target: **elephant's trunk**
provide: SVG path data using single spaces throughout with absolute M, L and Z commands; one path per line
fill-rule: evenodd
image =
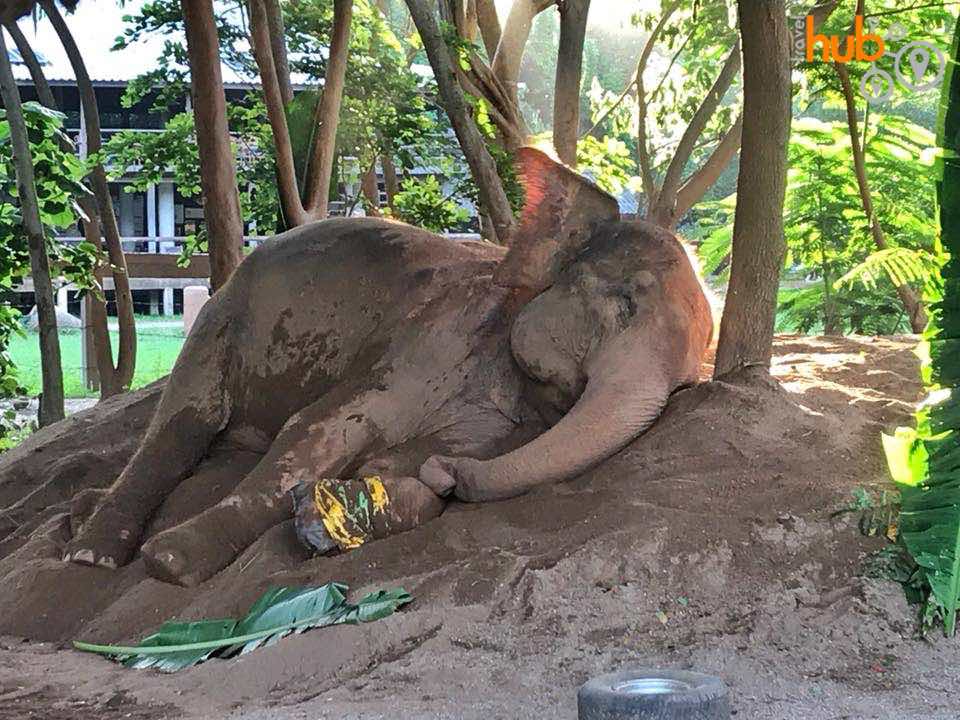
M 480 463 L 475 472 L 475 481 L 457 486 L 456 495 L 466 501 L 486 501 L 503 499 L 522 494 L 538 485 L 572 479 L 618 452 L 653 424 L 662 411 L 673 388 L 667 371 L 645 373 L 640 380 L 634 374 L 598 373 L 589 380 L 583 394 L 571 410 L 552 428 L 526 445 L 508 454 Z

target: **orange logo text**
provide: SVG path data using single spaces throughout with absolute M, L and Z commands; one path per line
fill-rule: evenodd
M 815 32 L 813 16 L 808 15 L 806 19 L 806 58 L 808 62 L 814 61 L 817 56 L 817 46 L 820 46 L 819 56 L 825 62 L 849 63 L 853 60 L 871 62 L 876 61 L 884 55 L 886 48 L 884 40 L 880 35 L 873 33 L 864 33 L 864 19 L 861 15 L 855 18 L 854 35 L 846 37 L 844 42 L 840 37 L 835 35 L 829 36 Z M 869 42 L 875 46 L 872 52 L 868 52 L 866 46 Z M 843 43 L 844 49 L 840 50 Z

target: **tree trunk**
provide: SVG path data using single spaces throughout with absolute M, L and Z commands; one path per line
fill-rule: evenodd
M 884 231 L 876 217 L 865 164 L 865 153 L 860 138 L 854 93 L 847 69 L 843 64 L 835 63 L 845 101 L 847 119 L 855 170 L 862 207 L 866 215 L 875 244 L 879 250 L 886 250 L 888 246 Z M 926 327 L 928 318 L 922 302 L 916 291 L 908 284 L 898 285 L 896 291 L 907 314 L 914 333 L 922 333 Z
M 389 153 L 384 153 L 381 157 L 381 163 L 383 171 L 385 188 L 388 205 L 391 209 L 394 207 L 394 200 L 400 189 L 397 171 L 393 158 Z
M 742 123 L 739 119 L 726 133 L 702 167 L 681 183 L 682 174 L 709 121 L 723 97 L 736 78 L 741 62 L 741 54 L 734 49 L 728 58 L 716 82 L 699 107 L 684 134 L 666 171 L 660 188 L 653 187 L 651 192 L 647 192 L 647 184 L 653 185 L 652 179 L 647 177 L 643 165 L 650 162 L 645 135 L 645 103 L 641 76 L 638 81 L 641 111 L 639 140 L 641 175 L 644 179 L 644 193 L 647 197 L 647 220 L 672 230 L 694 205 L 702 199 L 740 150 Z M 813 17 L 813 27 L 818 30 L 839 5 L 839 0 L 816 0 L 807 14 Z M 664 7 L 661 24 L 677 6 L 677 2 Z M 652 39 L 663 27 L 659 25 L 653 30 Z
M 477 0 L 476 5 L 477 21 L 480 33 L 488 58 L 492 61 L 501 39 L 501 28 L 494 0 Z
M 479 211 L 489 213 L 498 238 L 503 242 L 508 242 L 514 225 L 514 216 L 494 162 L 473 120 L 458 82 L 451 57 L 441 34 L 432 3 L 428 0 L 407 0 L 407 4 L 426 51 L 438 85 L 442 101 L 478 188 L 482 207 Z
M 135 369 L 137 342 L 133 303 L 120 234 L 113 206 L 105 169 L 101 161 L 97 163 L 90 172 L 91 183 L 96 201 L 96 212 L 85 225 L 92 225 L 93 232 L 84 232 L 91 243 L 96 233 L 96 246 L 101 247 L 99 235 L 101 225 L 114 282 L 119 331 L 117 362 L 114 367 L 109 342 L 109 333 L 102 327 L 96 333 L 98 371 L 101 387 L 101 398 L 106 398 L 129 389 Z M 98 156 L 102 145 L 99 109 L 94 89 L 81 54 L 63 17 L 52 0 L 43 0 L 41 3 L 53 26 L 69 59 L 77 82 L 86 129 L 86 141 L 88 153 Z M 106 322 L 106 306 L 101 315 L 97 313 L 94 318 Z M 106 349 L 98 346 L 107 342 Z
M 275 147 L 275 159 L 279 199 L 285 227 L 291 228 L 304 224 L 308 219 L 304 206 L 297 177 L 292 143 L 288 127 L 282 81 L 279 76 L 280 70 L 275 62 L 276 54 L 272 49 L 273 41 L 270 33 L 268 5 L 272 0 L 250 0 L 248 5 L 251 47 L 260 75 L 265 104 Z
M 375 161 L 361 176 L 361 190 L 366 201 L 365 205 L 365 209 L 368 216 L 380 217 L 382 213 L 380 210 L 380 196 Z
M 56 312 L 44 231 L 39 210 L 32 158 L 18 90 L 9 59 L 5 39 L 0 29 L 0 90 L 9 125 L 23 226 L 27 236 L 38 317 L 42 380 L 42 393 L 38 422 L 41 427 L 64 419 L 64 397 L 61 358 L 56 318 Z
M 271 53 L 282 98 L 284 105 L 288 105 L 294 98 L 291 80 L 285 35 L 285 26 L 282 11 L 279 0 L 264 0 L 267 23 L 269 31 Z
M 331 178 L 336 150 L 336 137 L 345 78 L 349 45 L 353 0 L 334 0 L 334 21 L 322 97 L 317 105 L 315 121 L 315 133 L 306 175 L 305 206 L 311 219 L 321 219 L 327 217 Z
M 780 273 L 785 253 L 783 214 L 786 183 L 787 155 L 791 122 L 791 68 L 790 51 L 791 35 L 787 24 L 785 0 L 738 0 L 743 55 L 744 115 L 741 160 L 738 181 L 730 280 L 721 326 L 714 374 L 716 378 L 748 366 L 770 366 Z
M 579 133 L 581 79 L 583 50 L 590 0 L 565 0 L 560 6 L 560 36 L 554 93 L 553 132 L 553 143 L 560 160 L 571 167 L 576 167 L 577 142 Z
M 184 19 L 191 76 L 192 98 L 200 165 L 205 221 L 208 239 L 211 270 L 211 284 L 215 290 L 222 287 L 242 259 L 243 232 L 235 165 L 227 121 L 225 93 L 222 78 L 219 41 L 212 0 L 180 0 Z

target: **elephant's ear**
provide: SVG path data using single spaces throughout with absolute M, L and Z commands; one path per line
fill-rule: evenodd
M 539 292 L 553 284 L 559 272 L 586 244 L 594 227 L 601 222 L 619 219 L 619 206 L 617 200 L 580 174 L 539 150 L 531 147 L 523 147 L 516 152 L 516 166 L 526 193 L 525 203 L 518 227 L 510 244 L 510 250 L 498 269 L 494 280 L 500 285 Z

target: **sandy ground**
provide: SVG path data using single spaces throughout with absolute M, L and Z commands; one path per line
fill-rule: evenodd
M 238 613 L 269 584 L 316 584 L 337 578 L 359 590 L 404 585 L 417 599 L 406 610 L 376 624 L 316 630 L 232 661 L 215 661 L 172 675 L 125 670 L 107 661 L 44 643 L 10 637 L 0 640 L 0 718 L 204 718 L 283 719 L 576 718 L 576 687 L 593 675 L 627 666 L 690 668 L 720 675 L 732 689 L 736 717 L 763 720 L 955 719 L 960 716 L 960 641 L 916 637 L 915 614 L 896 585 L 861 577 L 862 561 L 884 541 L 859 535 L 856 516 L 830 517 L 857 487 L 886 487 L 879 433 L 907 420 L 920 388 L 909 339 L 779 338 L 774 373 L 782 386 L 747 378 L 729 383 L 709 383 L 678 393 L 657 425 L 625 451 L 580 479 L 503 503 L 454 507 L 430 525 L 339 557 L 308 559 L 290 543 L 289 528 L 279 527 L 213 581 L 188 592 L 136 575 L 89 575 L 51 604 L 58 587 L 14 577 L 25 588 L 45 588 L 45 597 L 23 593 L 21 608 L 3 611 L 32 636 L 128 641 L 170 617 L 193 618 Z M 97 595 L 97 583 L 115 588 L 108 596 Z M 85 602 L 90 609 L 82 618 L 71 611 Z

